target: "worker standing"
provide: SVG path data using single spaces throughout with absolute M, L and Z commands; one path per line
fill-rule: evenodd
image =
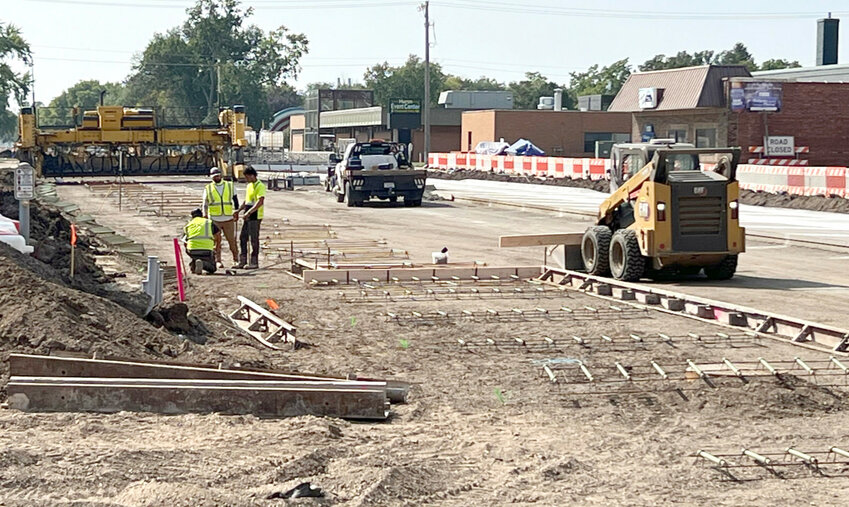
M 219 231 L 218 227 L 214 224 L 212 220 L 203 217 L 203 213 L 201 209 L 194 209 L 191 214 L 192 219 L 184 228 L 184 238 L 186 252 L 192 260 L 190 264 L 192 273 L 201 274 L 205 271 L 210 274 L 215 273 L 217 267 L 214 254 L 214 237 Z
M 240 260 L 237 268 L 257 269 L 259 256 L 260 244 L 259 237 L 260 225 L 264 215 L 264 204 L 266 192 L 266 186 L 258 179 L 256 169 L 249 167 L 243 172 L 247 183 L 245 199 L 238 212 L 245 210 L 240 238 Z M 248 245 L 250 241 L 250 262 L 248 262 Z
M 234 265 L 239 265 L 239 258 L 235 232 L 239 213 L 239 202 L 232 182 L 223 180 L 220 168 L 212 167 L 209 173 L 213 181 L 204 188 L 203 201 L 203 216 L 212 220 L 221 231 L 214 237 L 215 248 L 214 246 L 215 257 L 218 267 L 224 268 L 221 255 L 222 245 L 222 232 L 228 243 Z

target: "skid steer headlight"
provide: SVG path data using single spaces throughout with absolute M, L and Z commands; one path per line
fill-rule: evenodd
M 729 202 L 729 206 L 731 213 L 731 218 L 734 219 L 738 219 L 739 205 L 737 200 L 736 200 Z
M 656 208 L 657 206 L 657 220 L 660 221 L 666 221 L 666 204 L 662 202 L 658 202 Z

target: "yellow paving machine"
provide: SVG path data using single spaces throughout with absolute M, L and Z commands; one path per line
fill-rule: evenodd
M 18 121 L 19 139 L 16 145 L 17 158 L 29 162 L 41 176 L 59 177 L 64 176 L 148 175 L 205 174 L 211 166 L 220 167 L 225 174 L 240 177 L 243 163 L 242 150 L 248 143 L 245 136 L 246 118 L 244 106 L 220 109 L 216 125 L 172 125 L 159 121 L 155 109 L 131 107 L 99 105 L 96 109 L 67 115 L 71 124 L 59 127 L 39 125 L 33 107 L 22 108 Z
M 611 195 L 600 206 L 596 225 L 586 229 L 581 242 L 581 256 L 587 273 L 603 276 L 611 275 L 618 280 L 635 281 L 645 276 L 651 277 L 671 274 L 696 275 L 703 269 L 709 279 L 730 279 L 735 273 L 739 254 L 745 251 L 745 229 L 739 225 L 739 186 L 736 180 L 736 170 L 740 155 L 740 148 L 696 148 L 691 145 L 662 140 L 649 143 L 616 144 L 612 150 Z

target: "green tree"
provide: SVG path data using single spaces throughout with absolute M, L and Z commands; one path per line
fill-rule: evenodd
M 663 54 L 656 55 L 639 66 L 639 71 L 649 71 L 670 69 L 705 65 L 714 63 L 714 52 L 709 50 L 699 51 L 691 54 L 685 51 L 679 51 L 676 55 L 669 57 Z
M 182 25 L 163 34 L 157 34 L 141 54 L 128 81 L 127 99 L 137 104 L 172 108 L 176 121 L 213 121 L 217 116 L 217 105 L 243 104 L 247 107 L 249 122 L 257 127 L 274 113 L 267 97 L 292 77 L 296 77 L 300 69 L 299 62 L 308 49 L 308 39 L 302 34 L 290 33 L 284 25 L 267 33 L 246 21 L 253 13 L 253 8 L 241 9 L 239 0 L 196 0 L 195 5 L 187 10 L 188 19 Z
M 758 67 L 754 60 L 754 58 L 749 52 L 745 45 L 739 42 L 738 42 L 729 50 L 722 51 L 716 55 L 713 63 L 721 65 L 745 65 L 751 71 L 758 70 Z
M 31 77 L 28 72 L 22 73 L 15 72 L 12 68 L 12 62 L 19 61 L 28 65 L 31 61 L 31 51 L 28 44 L 21 35 L 20 29 L 11 24 L 0 22 L 0 139 L 10 140 L 16 136 L 17 122 L 16 116 L 10 109 L 13 101 L 20 105 L 24 105 L 31 81 Z
M 392 99 L 417 99 L 424 102 L 424 62 L 415 55 L 410 55 L 404 65 L 398 66 L 391 66 L 386 62 L 380 63 L 368 68 L 364 75 L 365 87 L 374 90 L 375 104 L 387 106 Z M 439 64 L 430 63 L 430 81 L 431 105 L 436 105 L 439 95 L 445 88 L 445 81 L 446 77 Z
M 615 62 L 599 70 L 598 65 L 593 65 L 586 71 L 582 73 L 570 73 L 571 79 L 570 95 L 574 97 L 583 95 L 600 94 L 608 94 L 615 95 L 620 89 L 631 73 L 631 67 L 628 63 L 628 58 Z
M 555 88 L 561 88 L 566 90 L 566 87 L 553 82 L 538 72 L 526 72 L 524 80 L 512 82 L 507 86 L 508 90 L 512 91 L 514 96 L 513 102 L 516 109 L 536 109 L 541 96 L 553 96 Z M 568 93 L 564 93 L 563 98 L 563 107 L 569 109 L 574 108 L 575 104 L 573 97 Z
M 776 70 L 788 68 L 797 68 L 802 67 L 798 61 L 790 61 L 783 59 L 770 59 L 761 63 L 759 70 Z
M 104 104 L 109 105 L 124 105 L 124 86 L 119 83 L 101 83 L 96 80 L 83 80 L 65 90 L 51 101 L 48 107 L 39 111 L 39 123 L 43 125 L 70 126 L 75 125 L 84 111 L 94 109 L 99 105 L 101 92 L 105 91 Z

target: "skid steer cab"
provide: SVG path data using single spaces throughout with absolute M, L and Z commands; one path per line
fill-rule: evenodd
M 739 254 L 745 251 L 745 230 L 739 224 L 739 186 L 736 180 L 736 170 L 740 155 L 740 148 L 696 148 L 691 145 L 662 141 L 658 142 L 615 145 L 612 150 L 611 195 L 600 206 L 596 225 L 588 228 L 582 239 L 581 254 L 585 269 L 590 274 L 613 277 L 625 281 L 636 281 L 643 277 L 694 276 L 703 271 L 709 279 L 730 279 L 735 273 Z

